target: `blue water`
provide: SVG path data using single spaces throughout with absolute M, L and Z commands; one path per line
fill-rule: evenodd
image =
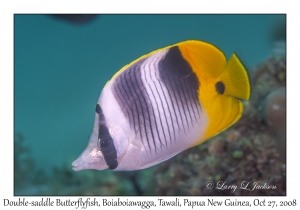
M 188 39 L 198 39 L 210 42 L 222 49 L 228 57 L 237 49 L 241 51 L 250 67 L 267 58 L 271 51 L 272 43 L 270 34 L 280 15 L 102 15 L 85 25 L 72 24 L 52 17 L 48 15 L 14 15 L 14 83 L 15 131 L 23 134 L 25 138 L 25 144 L 30 150 L 39 167 L 46 169 L 68 162 L 70 164 L 85 148 L 93 125 L 95 106 L 101 90 L 114 73 L 126 64 L 144 54 L 156 49 Z

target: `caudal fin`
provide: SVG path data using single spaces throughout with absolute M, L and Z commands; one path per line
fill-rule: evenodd
M 249 100 L 251 95 L 251 91 L 250 76 L 248 71 L 245 66 L 239 58 L 236 53 L 234 53 L 229 60 L 224 70 L 219 77 L 220 82 L 224 83 L 223 95 L 229 96 L 244 100 Z

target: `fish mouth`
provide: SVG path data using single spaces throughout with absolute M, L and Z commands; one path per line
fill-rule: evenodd
M 80 166 L 81 166 L 85 163 L 81 163 L 83 162 L 79 160 L 81 158 L 76 159 L 76 160 L 72 162 L 72 168 L 74 171 L 78 171 L 82 170 Z
M 80 156 L 80 157 L 76 159 L 76 160 L 72 162 L 72 168 L 74 171 L 78 171 L 90 169 L 99 170 L 103 170 L 108 169 L 108 167 L 105 163 L 104 159 L 100 158 L 95 159 L 93 160 L 83 158 L 85 157 Z

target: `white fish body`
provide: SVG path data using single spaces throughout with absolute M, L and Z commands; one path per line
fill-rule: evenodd
M 87 147 L 80 156 L 72 165 L 74 170 L 94 169 L 101 170 L 105 169 L 120 170 L 138 170 L 155 165 L 172 157 L 182 151 L 200 143 L 234 123 L 240 116 L 242 111 L 240 101 L 231 97 L 233 99 L 223 99 L 226 92 L 221 87 L 221 94 L 217 86 L 218 78 L 211 85 L 205 77 L 200 77 L 184 54 L 183 47 L 192 42 L 203 43 L 199 41 L 188 41 L 161 49 L 142 57 L 120 70 L 104 87 L 97 103 L 94 127 Z M 236 110 L 229 113 L 224 122 L 224 117 L 206 110 L 210 107 L 210 100 L 215 100 L 218 96 Z M 212 121 L 217 122 L 216 129 L 212 129 Z M 202 88 L 208 87 L 206 91 L 201 94 Z M 211 92 L 216 95 L 211 96 L 206 94 Z M 212 105 L 212 109 L 220 107 Z

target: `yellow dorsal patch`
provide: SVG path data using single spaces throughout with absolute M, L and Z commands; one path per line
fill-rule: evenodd
M 195 72 L 199 79 L 202 78 L 208 80 L 217 78 L 224 69 L 226 65 L 226 58 L 223 52 L 219 50 L 214 45 L 204 42 L 191 40 L 193 41 L 188 41 L 179 43 L 178 46 L 184 58 L 188 61 L 192 68 Z M 201 79 L 200 82 L 201 84 Z
M 198 96 L 201 104 L 202 110 L 206 113 L 209 122 L 204 136 L 197 142 L 193 146 L 198 144 L 219 133 L 238 121 L 242 114 L 243 108 L 243 103 L 238 99 L 249 100 L 251 91 L 250 84 L 250 79 L 246 69 L 235 53 L 233 54 L 230 60 L 226 63 L 226 58 L 223 52 L 213 45 L 211 44 L 199 41 L 188 41 L 177 44 L 184 58 L 189 63 L 199 79 L 200 85 L 198 92 Z M 218 92 L 216 85 L 219 81 L 225 88 Z

